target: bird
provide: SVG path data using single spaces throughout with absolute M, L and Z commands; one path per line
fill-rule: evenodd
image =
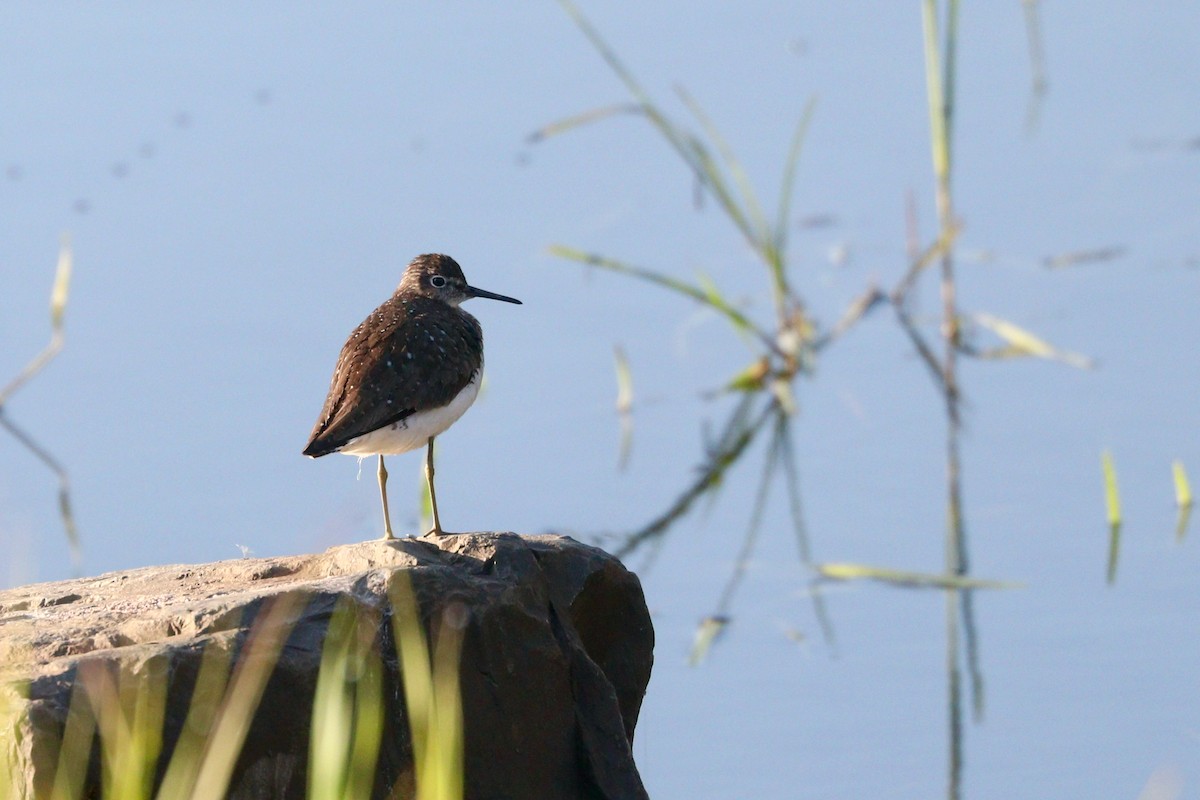
M 384 456 L 400 454 L 426 446 L 425 474 L 432 506 L 433 527 L 428 534 L 443 535 L 434 487 L 434 439 L 460 418 L 476 399 L 483 374 L 483 341 L 481 324 L 459 306 L 469 298 L 486 298 L 519 305 L 522 301 L 468 285 L 460 265 L 447 254 L 422 254 L 413 259 L 406 268 L 395 292 L 350 334 L 337 359 L 326 400 L 302 454 L 314 458 L 337 452 L 361 457 L 378 455 L 378 479 L 384 519 L 384 540 L 395 538 L 389 516 Z

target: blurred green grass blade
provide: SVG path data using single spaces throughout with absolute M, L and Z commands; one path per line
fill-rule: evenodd
M 1059 349 L 1025 329 L 1008 321 L 983 312 L 972 314 L 971 319 L 979 325 L 991 331 L 1007 343 L 1007 347 L 982 353 L 983 357 L 999 358 L 1029 356 L 1062 362 L 1070 366 L 1085 370 L 1094 368 L 1094 360 L 1084 355 Z
M 695 166 L 689 155 L 686 138 L 662 113 L 598 32 L 571 0 L 559 0 L 560 4 L 592 45 L 622 82 L 637 102 L 637 107 L 654 125 L 690 166 Z
M 731 303 L 726 299 L 712 279 L 704 273 L 700 273 L 697 278 L 698 287 L 704 294 L 706 303 L 718 311 L 733 323 L 735 329 L 739 334 L 748 335 L 754 335 L 754 329 L 745 316 Z
M 757 248 L 761 247 L 751 226 L 730 192 L 720 171 L 702 143 L 673 124 L 654 102 L 590 23 L 570 0 L 559 0 L 560 4 L 635 99 L 640 110 L 684 161 L 700 181 L 707 185 L 720 205 L 750 243 Z
M 402 685 L 413 747 L 413 762 L 417 777 L 418 790 L 428 751 L 430 734 L 432 729 L 434 696 L 428 644 L 420 617 L 419 607 L 407 573 L 398 573 L 389 588 L 389 597 L 392 608 L 392 623 L 395 643 L 401 669 Z
M 1120 542 L 1122 525 L 1119 521 L 1110 523 L 1109 528 L 1109 543 L 1108 558 L 1106 572 L 1106 580 L 1109 585 L 1114 585 L 1116 582 L 1120 548 Z
M 349 779 L 345 798 L 371 798 L 376 775 L 379 752 L 384 726 L 384 702 L 381 658 L 372 641 L 368 647 L 360 651 L 360 663 L 356 685 L 357 690 L 354 709 L 354 735 L 350 758 Z M 374 627 L 369 631 L 373 636 Z
M 459 674 L 462 639 L 469 612 L 460 605 L 449 605 L 442 617 L 432 655 L 421 619 L 419 606 L 408 574 L 402 573 L 396 575 L 388 591 L 392 609 L 392 623 L 413 747 L 413 760 L 416 777 L 416 800 L 461 800 L 463 793 L 463 724 Z
M 1041 31 L 1039 8 L 1039 0 L 1021 0 L 1026 24 L 1026 34 L 1031 76 L 1031 95 L 1038 96 L 1045 92 L 1047 84 L 1045 64 L 1045 53 Z
M 737 459 L 727 459 L 727 454 L 741 448 L 742 442 L 754 437 L 750 415 L 755 397 L 754 393 L 746 393 L 731 412 L 715 442 L 709 439 L 707 430 L 703 431 L 702 447 L 708 462 L 701 468 L 709 473 L 709 480 L 702 493 L 707 495 L 705 506 L 702 512 L 706 515 L 714 507 L 724 486 L 723 474 L 725 469 Z
M 86 697 L 84 682 L 77 679 L 73 684 L 57 760 L 50 800 L 79 800 L 83 795 L 87 768 L 91 753 L 97 725 L 91 706 Z
M 707 306 L 717 311 L 739 329 L 751 331 L 761 339 L 769 341 L 768 337 L 747 317 L 739 311 L 721 300 L 716 300 L 707 292 L 701 288 L 664 274 L 651 270 L 631 265 L 618 260 L 588 253 L 561 245 L 553 245 L 548 249 L 551 255 L 626 275 L 655 284 Z
M 577 7 L 571 0 L 559 0 L 560 4 L 617 76 L 631 93 L 645 105 L 649 105 L 648 97 L 634 78 L 613 51 Z
M 774 401 L 763 404 L 757 416 L 750 420 L 747 413 L 757 394 L 744 394 L 714 447 L 706 448 L 705 459 L 699 469 L 699 474 L 668 508 L 640 529 L 627 536 L 615 553 L 618 558 L 623 558 L 641 546 L 657 538 L 671 525 L 687 513 L 698 498 L 712 494 L 721 484 L 724 474 L 742 455 L 752 442 L 775 409 Z
M 788 417 L 783 416 L 778 419 L 779 430 L 777 434 L 780 438 L 780 458 L 784 471 L 785 486 L 787 491 L 790 517 L 801 563 L 806 564 L 811 563 L 811 553 L 806 525 L 804 520 L 802 498 L 800 490 L 800 477 L 795 455 L 795 442 L 791 433 L 791 422 Z
M 947 174 L 952 170 L 954 110 L 956 96 L 957 70 L 957 52 L 960 0 L 948 0 L 946 14 L 946 32 L 944 45 L 943 74 L 943 107 L 942 114 L 944 119 Z
M 225 797 L 233 771 L 266 686 L 284 644 L 294 627 L 297 616 L 307 599 L 304 595 L 295 592 L 279 596 L 265 605 L 258 613 L 235 665 L 225 698 L 217 714 L 197 776 L 191 800 L 215 800 Z
M 166 680 L 165 657 L 143 662 L 136 675 L 129 663 L 98 660 L 80 663 L 75 678 L 81 683 L 100 733 L 101 784 L 104 800 L 143 800 L 150 796 L 156 765 L 162 742 L 162 721 L 165 708 Z
M 812 96 L 806 103 L 793 135 L 785 163 L 781 183 L 774 234 L 774 250 L 781 254 L 786 252 L 788 236 L 791 227 L 789 219 L 795 181 L 796 170 L 801 152 L 815 111 L 817 98 Z
M 733 202 L 733 206 L 738 209 L 740 217 L 749 221 L 751 230 L 754 235 L 753 239 L 762 251 L 771 247 L 773 239 L 767 218 L 759 201 L 749 177 L 729 142 L 724 138 L 719 129 L 695 99 L 682 87 L 676 87 L 677 93 L 717 149 L 732 180 L 741 195 L 741 204 Z M 714 164 L 712 171 L 717 175 L 721 174 Z
M 1022 583 L 971 578 L 963 575 L 917 572 L 853 563 L 832 562 L 815 565 L 815 569 L 821 577 L 833 580 L 871 580 L 913 588 L 962 589 L 1013 589 L 1024 588 Z
M 731 412 L 715 442 L 707 448 L 710 455 L 716 456 L 733 450 L 755 425 L 751 417 L 752 404 L 753 398 L 746 395 Z
M 308 798 L 338 798 L 342 800 L 365 800 L 371 797 L 383 724 L 380 658 L 374 643 L 378 622 L 370 612 L 344 599 L 336 607 L 327 632 L 314 698 L 308 780 Z
M 351 724 L 353 717 L 352 689 L 346 685 L 350 679 L 350 652 L 354 622 L 354 609 L 351 603 L 343 599 L 337 603 L 327 630 L 314 695 L 309 751 L 308 798 L 329 798 L 342 797 L 346 791 L 349 763 L 349 750 L 352 745 Z
M 1119 526 L 1122 521 L 1122 515 L 1115 462 L 1111 452 L 1106 448 L 1102 453 L 1102 470 L 1103 474 L 1107 520 L 1110 526 Z
M 779 434 L 780 428 L 779 421 L 781 414 L 777 411 L 773 416 L 776 421 L 771 441 L 767 451 L 743 541 L 735 558 L 733 569 L 717 602 L 715 616 L 720 617 L 728 617 L 734 597 L 747 572 L 760 533 L 763 516 L 768 502 L 771 483 L 780 461 L 780 448 L 782 444 Z
M 598 122 L 615 116 L 628 115 L 644 115 L 644 110 L 642 106 L 632 103 L 617 103 L 589 110 L 546 125 L 530 134 L 525 141 L 530 144 L 536 144 L 554 136 L 560 135 L 580 127 Z
M 225 695 L 232 666 L 233 647 L 224 641 L 211 640 L 204 648 L 184 723 L 156 797 L 162 800 L 191 797 L 206 745 L 215 718 Z
M 730 617 L 714 615 L 703 618 L 697 627 L 694 636 L 688 659 L 688 666 L 695 667 L 705 660 L 711 649 L 727 628 L 730 622 Z
M 1191 505 L 1179 507 L 1177 514 L 1175 532 L 1177 541 L 1180 542 L 1185 538 L 1193 506 Z
M 1172 464 L 1173 480 L 1175 489 L 1176 503 L 1179 508 L 1185 508 L 1193 505 L 1193 497 L 1188 478 L 1183 464 L 1181 460 L 1176 459 Z
M 434 729 L 427 758 L 425 783 L 429 783 L 429 775 L 433 778 L 433 789 L 418 787 L 421 800 L 462 800 L 464 788 L 464 753 L 463 712 L 459 682 L 459 673 L 463 635 L 469 612 L 460 602 L 448 606 L 442 615 L 434 646 L 433 661 L 433 687 L 436 712 Z
M 162 747 L 162 734 L 166 705 L 167 673 L 166 656 L 151 660 L 143 665 L 144 674 L 135 677 L 132 673 L 126 673 L 124 679 L 137 685 L 130 722 L 130 734 L 128 742 L 128 752 L 123 769 L 126 773 L 127 783 L 122 796 L 130 800 L 144 800 L 152 795 L 157 763 Z
M 949 152 L 948 133 L 945 115 L 945 100 L 943 91 L 941 58 L 938 41 L 937 10 L 937 0 L 923 0 L 922 7 L 923 38 L 928 110 L 930 122 L 932 157 L 935 175 L 940 185 L 947 185 L 949 176 Z
M 700 512 L 703 518 L 707 517 L 718 501 L 725 484 L 723 472 L 737 460 L 728 460 L 727 454 L 737 448 L 744 437 L 748 439 L 754 435 L 750 432 L 749 413 L 755 394 L 746 393 L 732 411 L 716 440 L 712 441 L 708 435 L 707 425 L 702 428 L 702 448 L 707 460 L 701 468 L 707 479 L 702 489 L 700 481 L 694 484 L 692 490 L 705 497 L 705 502 Z M 677 503 L 686 495 L 681 495 Z
M 120 770 L 122 766 L 120 756 L 127 733 L 127 722 L 119 699 L 117 687 L 111 671 L 119 666 L 102 660 L 88 660 L 78 664 L 75 680 L 82 683 L 84 693 L 91 708 L 99 733 L 102 796 L 107 799 L 117 797 L 119 793 Z
M 1025 123 L 1025 131 L 1027 135 L 1034 133 L 1038 126 L 1042 102 L 1048 86 L 1046 74 L 1043 39 L 1041 32 L 1040 17 L 1038 7 L 1039 0 L 1021 0 L 1024 11 L 1030 66 L 1030 91 L 1027 107 Z
M 718 164 L 702 141 L 691 135 L 680 133 L 680 153 L 703 184 L 707 186 L 718 204 L 754 249 L 762 252 L 764 245 L 747 216 L 746 211 L 739 205 Z
M 13 681 L 0 667 L 0 726 L 0 730 L 13 732 L 18 731 L 22 715 L 29 693 L 29 685 L 27 680 Z M 20 758 L 16 747 L 12 747 L 13 742 L 8 742 L 8 746 L 0 747 L 0 800 L 15 800 L 24 794 L 23 785 L 26 777 L 18 762 Z M 81 788 L 75 794 L 62 796 L 62 800 L 75 800 Z M 60 800 L 59 796 L 52 794 L 50 800 Z M 88 738 L 89 745 L 91 735 L 89 731 Z

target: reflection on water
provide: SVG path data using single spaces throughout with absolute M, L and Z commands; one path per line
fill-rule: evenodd
M 23 369 L 0 390 L 0 426 L 22 446 L 55 475 L 59 483 L 58 500 L 59 512 L 67 540 L 73 566 L 77 575 L 82 566 L 82 553 L 72 508 L 69 476 L 62 464 L 33 436 L 11 419 L 5 411 L 5 404 L 31 380 L 41 373 L 60 353 L 65 342 L 64 319 L 69 292 L 73 260 L 70 237 L 64 233 L 61 241 L 53 287 L 51 293 L 51 338 L 47 345 L 28 362 Z
M 763 464 L 739 550 L 714 609 L 697 627 L 689 662 L 698 665 L 732 622 L 732 605 L 755 550 L 772 483 L 781 472 L 801 562 L 822 575 L 821 565 L 813 564 L 803 515 L 791 422 L 797 408 L 794 385 L 800 375 L 810 373 L 819 353 L 884 302 L 892 306 L 899 324 L 927 366 L 945 405 L 947 521 L 943 583 L 966 578 L 969 562 L 962 502 L 960 454 L 961 413 L 958 356 L 991 354 L 963 345 L 952 248 L 961 228 L 952 205 L 950 145 L 958 13 L 954 0 L 947 9 L 945 41 L 939 41 L 935 5 L 925 3 L 925 42 L 939 230 L 934 242 L 922 251 L 912 245 L 908 270 L 887 297 L 872 285 L 848 307 L 836 325 L 824 331 L 803 311 L 805 304 L 793 288 L 786 245 L 792 223 L 788 212 L 794 167 L 813 108 L 811 103 L 803 116 L 783 171 L 783 188 L 776 223 L 768 222 L 732 150 L 690 97 L 681 92 L 721 160 L 710 157 L 703 139 L 667 117 L 573 4 L 564 0 L 563 6 L 637 101 L 635 108 L 671 145 L 765 265 L 775 317 L 773 328 L 759 325 L 736 307 L 706 278 L 694 284 L 616 259 L 555 246 L 556 255 L 625 275 L 706 305 L 725 318 L 731 330 L 763 345 L 753 363 L 727 383 L 724 391 L 742 394 L 715 438 L 708 442 L 696 477 L 663 512 L 626 537 L 616 553 L 623 558 L 657 542 L 704 497 L 712 496 L 762 433 L 769 431 Z M 962 757 L 960 659 L 966 663 L 974 718 L 982 719 L 985 702 L 971 589 L 945 588 L 950 741 L 949 797 L 959 797 Z M 935 265 L 940 268 L 942 356 L 913 319 L 912 297 Z M 1058 357 L 1059 352 L 1013 325 L 988 315 L 979 316 L 1007 341 L 1006 355 Z M 618 407 L 623 425 L 623 453 L 629 448 L 631 379 L 623 353 L 617 350 Z M 536 141 L 612 116 L 611 106 L 541 128 Z M 833 643 L 833 629 L 818 589 L 809 594 L 827 642 Z M 885 580 L 895 577 L 895 571 L 875 570 L 873 576 Z M 1037 38 L 1036 18 L 1030 10 L 1031 42 Z M 914 229 L 908 238 L 915 243 L 920 237 Z M 1040 64 L 1040 49 L 1035 49 L 1035 63 Z M 940 585 L 936 575 L 927 585 Z
M 751 565 L 774 481 L 783 480 L 801 564 L 815 575 L 808 597 L 831 650 L 835 632 L 823 599 L 822 579 L 860 577 L 942 592 L 944 604 L 947 749 L 946 796 L 952 800 L 963 797 L 965 717 L 982 724 L 987 704 L 980 629 L 975 608 L 976 593 L 990 583 L 973 578 L 962 485 L 963 408 L 960 361 L 1038 357 L 1088 371 L 1095 366 L 1091 358 L 1057 347 L 1023 327 L 985 311 L 965 312 L 960 305 L 955 246 L 964 227 L 955 208 L 953 132 L 957 126 L 959 3 L 923 2 L 922 14 L 937 232 L 923 249 L 912 195 L 909 199 L 908 264 L 903 276 L 886 295 L 872 283 L 846 310 L 837 324 L 824 329 L 804 311 L 806 305 L 794 288 L 786 249 L 792 174 L 812 105 L 807 110 L 783 169 L 783 189 L 776 223 L 767 221 L 733 151 L 689 95 L 679 92 L 703 131 L 695 135 L 673 120 L 653 101 L 572 3 L 561 3 L 637 102 L 631 107 L 607 107 L 543 128 L 538 140 L 613 116 L 613 108 L 642 117 L 670 144 L 766 268 L 773 318 L 771 325 L 759 325 L 707 278 L 692 283 L 615 258 L 556 245 L 552 252 L 559 256 L 617 273 L 703 304 L 723 318 L 730 330 L 761 346 L 757 357 L 722 388 L 742 395 L 706 446 L 695 476 L 663 511 L 626 537 L 616 552 L 624 559 L 648 547 L 643 574 L 658 556 L 666 534 L 704 498 L 711 498 L 749 452 L 764 452 L 756 488 L 749 502 L 748 521 L 730 572 L 712 610 L 697 627 L 688 661 L 693 667 L 703 661 L 734 622 L 733 603 Z M 798 378 L 811 374 L 823 349 L 883 305 L 889 308 L 932 380 L 944 408 L 945 535 L 942 573 L 933 575 L 854 564 L 814 564 L 804 519 L 792 429 Z M 1027 132 L 1037 129 L 1047 85 L 1038 3 L 1024 2 L 1032 78 L 1026 120 Z M 1108 584 L 1115 584 L 1122 525 L 1112 456 L 1105 451 L 1104 472 L 1110 523 Z M 1074 251 L 1044 260 L 1046 269 L 1063 269 L 1121 259 L 1127 248 L 1117 245 Z M 629 366 L 619 351 L 617 364 L 623 453 L 627 453 L 632 429 Z M 936 335 L 931 335 L 914 310 L 914 298 L 931 282 L 940 301 Z M 1178 539 L 1182 537 L 1191 503 L 1179 500 Z M 996 346 L 978 346 L 976 329 L 985 330 L 1000 341 Z M 766 448 L 751 449 L 765 435 Z

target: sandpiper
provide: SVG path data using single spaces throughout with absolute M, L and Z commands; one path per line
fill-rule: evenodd
M 430 533 L 443 535 L 434 488 L 433 439 L 456 422 L 476 399 L 482 377 L 483 359 L 482 328 L 477 320 L 458 306 L 474 296 L 518 304 L 522 301 L 469 286 L 458 263 L 447 255 L 426 253 L 411 260 L 394 294 L 366 318 L 351 334 L 339 354 L 326 401 L 303 454 L 314 458 L 335 452 L 359 456 L 378 455 L 378 479 L 383 509 L 385 539 L 394 538 L 388 508 L 384 455 L 399 454 L 427 446 L 425 469 L 432 506 L 433 527 Z

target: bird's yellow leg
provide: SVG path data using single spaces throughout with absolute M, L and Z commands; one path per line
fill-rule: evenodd
M 441 527 L 434 485 L 434 462 L 433 458 L 434 448 L 434 437 L 430 437 L 427 446 L 427 455 L 425 469 L 432 510 L 433 526 L 429 533 L 435 535 L 443 535 L 444 532 Z
M 383 455 L 380 453 L 378 465 L 378 479 L 382 504 L 385 528 L 383 539 L 388 540 L 395 538 L 391 527 L 386 488 L 388 473 L 385 467 Z

